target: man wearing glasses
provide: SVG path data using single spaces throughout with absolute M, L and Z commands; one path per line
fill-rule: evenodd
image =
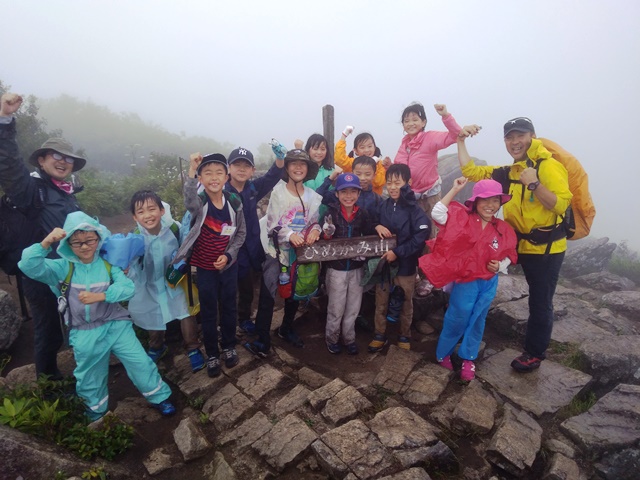
M 73 146 L 62 138 L 50 138 L 39 149 L 32 153 L 27 161 L 36 168 L 32 175 L 19 155 L 16 139 L 16 122 L 14 116 L 22 104 L 22 96 L 12 93 L 5 93 L 0 100 L 0 185 L 15 206 L 35 217 L 41 229 L 39 238 L 32 239 L 31 243 L 40 241 L 54 228 L 63 226 L 67 214 L 80 210 L 75 195 L 78 191 L 68 179 L 71 174 L 83 168 L 87 160 L 73 153 Z M 63 378 L 57 366 L 57 353 L 63 342 L 56 297 L 47 285 L 23 276 L 25 296 L 28 300 L 33 321 L 36 374 L 47 374 L 53 379 Z M 49 257 L 58 258 L 55 245 Z

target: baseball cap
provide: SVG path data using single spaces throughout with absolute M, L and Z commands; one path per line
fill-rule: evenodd
M 535 130 L 531 120 L 526 117 L 516 117 L 506 122 L 504 126 L 504 137 L 506 137 L 509 133 L 513 131 L 526 132 L 530 132 L 535 134 Z
M 209 154 L 204 156 L 202 161 L 198 167 L 197 174 L 200 175 L 202 168 L 207 165 L 213 163 L 219 163 L 224 165 L 226 171 L 228 171 L 228 166 L 226 157 L 223 155 L 218 153 Z
M 251 166 L 255 167 L 255 164 L 253 154 L 249 150 L 245 148 L 239 147 L 231 152 L 228 159 L 228 164 L 231 165 L 235 161 L 242 159 L 248 161 L 251 165 Z
M 336 190 L 338 191 L 349 188 L 355 188 L 361 190 L 360 182 L 357 176 L 351 173 L 344 173 L 339 175 L 336 181 Z

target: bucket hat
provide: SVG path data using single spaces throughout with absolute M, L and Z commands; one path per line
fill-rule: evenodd
M 294 161 L 305 161 L 308 167 L 308 171 L 304 181 L 315 179 L 317 175 L 319 170 L 319 166 L 315 162 L 311 160 L 307 153 L 301 149 L 295 149 L 287 152 L 287 153 L 284 159 L 284 163 L 283 180 L 288 181 L 289 177 L 287 172 L 287 168 L 288 164 Z
M 50 151 L 54 151 L 64 156 L 73 158 L 74 162 L 72 171 L 75 172 L 83 168 L 86 164 L 86 159 L 78 155 L 73 153 L 73 145 L 63 138 L 53 137 L 55 138 L 50 138 L 42 144 L 40 148 L 33 152 L 29 158 L 29 163 L 34 166 L 39 168 L 40 166 L 38 158 L 46 155 Z
M 474 185 L 471 197 L 467 200 L 464 203 L 466 207 L 471 208 L 477 198 L 488 198 L 498 196 L 500 197 L 501 205 L 503 205 L 513 198 L 511 195 L 503 193 L 501 183 L 491 179 L 486 179 L 478 182 Z

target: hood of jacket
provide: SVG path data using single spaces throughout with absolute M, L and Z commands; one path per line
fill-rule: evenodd
M 99 257 L 99 252 L 105 239 L 110 235 L 110 231 L 95 218 L 90 216 L 83 212 L 77 211 L 67 215 L 63 228 L 67 235 L 61 240 L 57 249 L 58 256 L 75 263 L 81 262 L 68 243 L 72 235 L 77 231 L 95 231 L 100 237 L 94 256 L 94 260 Z
M 417 202 L 415 195 L 409 184 L 405 184 L 400 190 L 400 195 L 397 202 L 404 206 L 416 206 Z

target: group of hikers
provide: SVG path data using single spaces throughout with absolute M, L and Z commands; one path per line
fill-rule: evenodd
M 489 307 L 496 293 L 499 273 L 515 262 L 522 266 L 529 288 L 529 315 L 523 351 L 510 365 L 517 373 L 536 370 L 544 359 L 553 326 L 553 298 L 567 243 L 554 226 L 560 224 L 572 198 L 567 171 L 538 140 L 530 118 L 517 117 L 504 124 L 504 143 L 513 161 L 508 167 L 477 166 L 467 152 L 466 141 L 481 131 L 478 125 L 459 126 L 444 104 L 434 105 L 447 131 L 428 131 L 425 108 L 417 102 L 406 107 L 400 116 L 404 135 L 394 159 L 382 155 L 370 133 L 356 134 L 351 151 L 347 154 L 347 141 L 354 127 L 345 127 L 333 153 L 325 136 L 315 133 L 289 150 L 275 141 L 272 145 L 276 160 L 265 174 L 255 179 L 254 157 L 247 148 L 237 148 L 229 154 L 191 154 L 184 190 L 186 213 L 181 223 L 171 218 L 169 206 L 153 191 L 136 191 L 129 206 L 145 248 L 125 266 L 108 262 L 110 232 L 94 218 L 82 212 L 69 177 L 86 165 L 86 159 L 74 152 L 71 144 L 61 138 L 51 138 L 27 158 L 33 174 L 21 159 L 17 146 L 15 114 L 23 103 L 19 94 L 2 94 L 0 110 L 0 185 L 17 208 L 35 210 L 42 235 L 23 251 L 19 264 L 34 326 L 36 374 L 62 379 L 56 358 L 67 329 L 77 366 L 74 372 L 77 394 L 84 400 L 90 420 L 102 417 L 108 410 L 107 376 L 110 353 L 118 356 L 136 387 L 164 416 L 174 414 L 170 388 L 158 373 L 156 362 L 168 352 L 164 337 L 167 323 L 178 319 L 193 373 L 206 368 L 211 378 L 238 364 L 236 327 L 253 339 L 242 345 L 257 357 L 267 357 L 271 349 L 271 326 L 276 296 L 284 298 L 284 317 L 274 334 L 295 347 L 303 347 L 304 341 L 296 332 L 294 321 L 302 296 L 297 287 L 310 277 L 322 277 L 328 297 L 325 338 L 330 354 L 358 354 L 355 327 L 365 289 L 375 288 L 374 334 L 366 350 L 373 353 L 382 351 L 388 343 L 387 322 L 390 293 L 395 289 L 404 293 L 398 319 L 397 346 L 410 350 L 415 285 L 425 281 L 451 292 L 434 360 L 445 369 L 455 370 L 450 357 L 459 343 L 460 379 L 471 382 Z M 367 259 L 355 256 L 306 267 L 296 261 L 296 249 L 319 241 L 367 236 L 395 237 L 396 245 L 371 264 L 388 273 L 374 287 L 363 285 Z M 452 189 L 442 196 L 437 152 L 456 143 L 462 176 L 454 181 Z M 190 288 L 180 288 L 193 269 L 199 296 L 201 336 L 189 302 Z M 263 248 L 257 203 L 270 193 L 265 223 L 269 243 Z M 476 182 L 471 197 L 462 204 L 453 200 L 469 181 Z M 149 346 L 146 352 L 136 336 L 133 324 L 149 331 Z M 256 318 L 251 320 L 254 285 L 260 276 Z M 503 221 L 495 216 L 503 205 Z M 168 281 L 176 275 L 182 283 Z M 127 310 L 119 304 L 128 300 Z

